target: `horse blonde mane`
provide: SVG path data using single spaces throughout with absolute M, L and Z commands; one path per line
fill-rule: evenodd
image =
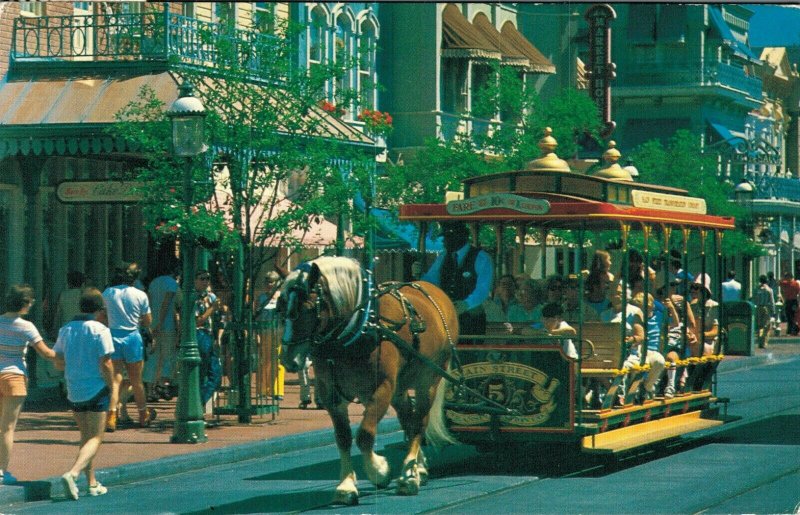
M 311 261 L 319 267 L 321 275 L 326 280 L 334 311 L 339 316 L 345 316 L 353 313 L 360 302 L 362 291 L 361 268 L 359 263 L 354 259 L 343 257 L 331 257 L 323 256 Z

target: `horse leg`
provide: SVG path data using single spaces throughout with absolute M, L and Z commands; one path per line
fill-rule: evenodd
M 329 408 L 328 410 L 334 426 L 336 441 L 340 456 L 340 482 L 336 489 L 334 499 L 334 504 L 354 505 L 358 504 L 357 478 L 353 468 L 350 449 L 352 445 L 352 432 L 350 428 L 347 407 L 347 403 L 341 403 L 337 405 Z
M 370 401 L 365 404 L 364 416 L 357 437 L 357 445 L 362 454 L 364 467 L 370 481 L 379 488 L 386 488 L 391 481 L 389 465 L 386 459 L 374 452 L 374 447 L 378 423 L 386 413 L 394 392 L 394 383 L 387 379 L 377 387 Z
M 426 458 L 422 449 L 423 434 L 429 420 L 431 407 L 436 393 L 437 380 L 431 386 L 429 382 L 427 387 L 421 385 L 417 390 L 416 404 L 407 423 L 407 435 L 409 442 L 408 452 L 404 460 L 402 473 L 398 479 L 397 491 L 399 495 L 417 495 L 419 488 L 428 481 L 428 467 Z

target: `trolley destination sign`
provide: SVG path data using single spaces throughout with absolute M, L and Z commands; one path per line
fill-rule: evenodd
M 639 190 L 635 189 L 631 191 L 631 195 L 634 207 L 657 209 L 667 211 L 679 212 L 697 214 L 707 214 L 707 209 L 705 199 Z
M 58 184 L 56 191 L 57 198 L 63 203 L 77 204 L 90 203 L 136 203 L 142 200 L 142 196 L 138 188 L 142 187 L 142 183 L 133 181 L 65 181 Z
M 466 215 L 490 209 L 502 208 L 524 214 L 537 215 L 547 214 L 550 210 L 550 204 L 547 200 L 527 198 L 519 195 L 504 193 L 493 193 L 465 199 L 451 201 L 446 204 L 447 213 L 451 215 Z

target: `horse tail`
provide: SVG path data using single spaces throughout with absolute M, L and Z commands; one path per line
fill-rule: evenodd
M 445 421 L 444 404 L 447 387 L 447 381 L 443 377 L 438 383 L 434 400 L 429 412 L 429 419 L 425 434 L 428 443 L 436 447 L 457 443 L 455 439 L 448 430 Z M 446 365 L 446 369 L 449 373 L 450 367 L 450 359 Z

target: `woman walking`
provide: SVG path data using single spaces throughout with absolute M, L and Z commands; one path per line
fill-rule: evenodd
M 149 327 L 152 321 L 152 316 L 147 295 L 133 285 L 139 277 L 139 269 L 137 263 L 122 263 L 115 271 L 111 286 L 103 292 L 110 330 L 114 345 L 112 360 L 114 367 L 114 379 L 110 397 L 110 409 L 105 430 L 112 432 L 116 430 L 117 420 L 117 408 L 120 398 L 120 388 L 123 377 L 123 366 L 127 372 L 139 413 L 139 427 L 147 427 L 152 419 L 147 410 L 145 393 L 142 378 L 144 347 L 140 327 Z
M 34 324 L 22 318 L 28 314 L 35 301 L 33 289 L 27 284 L 11 285 L 5 299 L 5 313 L 0 316 L 0 481 L 3 485 L 16 483 L 16 478 L 7 470 L 13 445 L 15 429 L 21 409 L 27 395 L 27 370 L 25 360 L 28 345 L 44 358 L 55 360 L 55 354 L 44 342 Z
M 114 371 L 111 359 L 114 349 L 110 330 L 96 319 L 104 310 L 104 300 L 99 290 L 92 288 L 84 291 L 80 299 L 81 314 L 60 329 L 58 338 L 54 348 L 56 368 L 64 370 L 68 396 L 81 437 L 78 455 L 71 469 L 62 476 L 66 497 L 78 500 L 79 492 L 76 482 L 81 471 L 85 472 L 90 497 L 106 494 L 108 490 L 96 480 L 93 461 L 102 442 L 110 400 Z

